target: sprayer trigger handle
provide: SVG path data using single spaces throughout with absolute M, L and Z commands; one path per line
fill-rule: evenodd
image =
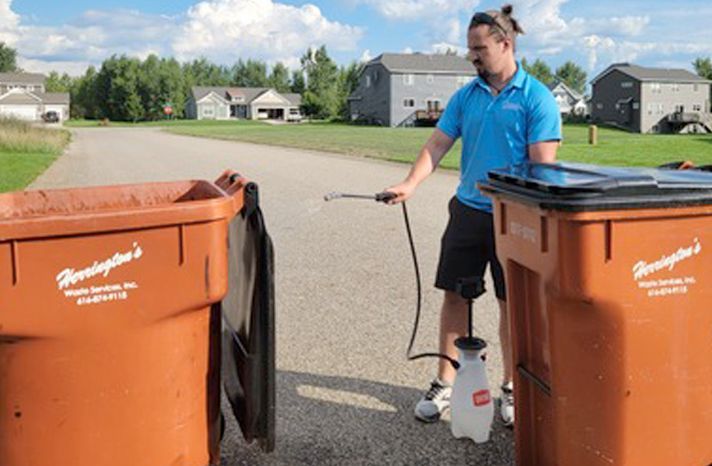
M 375 194 L 375 200 L 378 202 L 387 202 L 397 197 L 397 194 L 392 192 L 386 191 Z

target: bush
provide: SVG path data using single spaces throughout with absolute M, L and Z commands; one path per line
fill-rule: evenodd
M 29 152 L 56 153 L 61 152 L 66 145 L 69 139 L 69 134 L 66 130 L 61 130 L 37 127 L 27 122 L 11 118 L 0 118 L 0 151 L 17 152 Z

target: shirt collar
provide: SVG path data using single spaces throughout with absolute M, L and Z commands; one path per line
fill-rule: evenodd
M 503 92 L 509 88 L 509 87 L 513 87 L 521 89 L 524 85 L 526 73 L 521 65 L 519 61 L 516 62 L 517 70 L 512 78 L 502 91 Z M 476 85 L 480 86 L 484 90 L 491 91 L 488 85 L 479 75 L 475 81 Z

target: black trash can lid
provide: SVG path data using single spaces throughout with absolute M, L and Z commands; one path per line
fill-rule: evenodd
M 545 209 L 576 211 L 668 207 L 676 207 L 712 204 L 712 173 L 700 170 L 677 170 L 650 168 L 624 168 L 572 163 L 542 164 L 527 163 L 509 168 L 493 170 L 488 173 L 488 181 L 479 185 L 483 191 L 504 194 L 529 204 L 535 204 Z

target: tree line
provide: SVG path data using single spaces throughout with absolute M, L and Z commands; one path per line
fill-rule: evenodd
M 173 117 L 185 117 L 187 103 L 194 86 L 262 87 L 273 88 L 281 93 L 293 92 L 302 95 L 302 109 L 309 116 L 322 119 L 339 119 L 348 116 L 347 98 L 356 86 L 361 66 L 355 62 L 345 66 L 338 66 L 329 55 L 325 46 L 307 49 L 301 58 L 301 68 L 291 72 L 283 63 L 277 63 L 270 67 L 266 62 L 252 59 L 238 61 L 231 66 L 218 65 L 202 57 L 182 64 L 175 59 L 150 55 L 144 60 L 124 55 L 115 55 L 103 61 L 99 68 L 89 67 L 82 76 L 72 77 L 65 73 L 50 72 L 45 83 L 46 92 L 66 92 L 70 94 L 70 112 L 73 118 L 101 119 L 106 118 L 115 121 L 141 121 L 165 118 L 164 107 L 171 106 Z M 16 51 L 0 42 L 0 71 L 16 71 Z
M 71 99 L 71 115 L 75 118 L 99 119 L 104 118 L 119 121 L 157 120 L 164 117 L 164 106 L 171 105 L 174 117 L 180 118 L 185 116 L 186 105 L 193 86 L 270 87 L 280 92 L 292 92 L 302 95 L 302 111 L 309 116 L 321 119 L 349 119 L 347 98 L 356 87 L 362 66 L 354 61 L 346 66 L 338 66 L 329 55 L 325 46 L 307 49 L 300 59 L 300 69 L 290 71 L 282 62 L 270 66 L 261 60 L 239 60 L 231 66 L 215 64 L 203 57 L 183 64 L 174 59 L 151 55 L 143 60 L 122 55 L 115 55 L 105 60 L 99 68 L 89 67 L 83 76 L 77 77 L 51 72 L 46 81 L 46 92 L 69 92 Z M 559 79 L 576 92 L 584 93 L 587 77 L 586 72 L 574 62 L 568 61 L 554 70 L 540 58 L 529 64 L 525 57 L 520 63 L 528 72 L 547 85 Z M 0 42 L 0 72 L 18 70 L 16 62 L 17 54 L 16 50 Z M 699 57 L 691 64 L 701 77 L 712 80 L 712 58 Z

